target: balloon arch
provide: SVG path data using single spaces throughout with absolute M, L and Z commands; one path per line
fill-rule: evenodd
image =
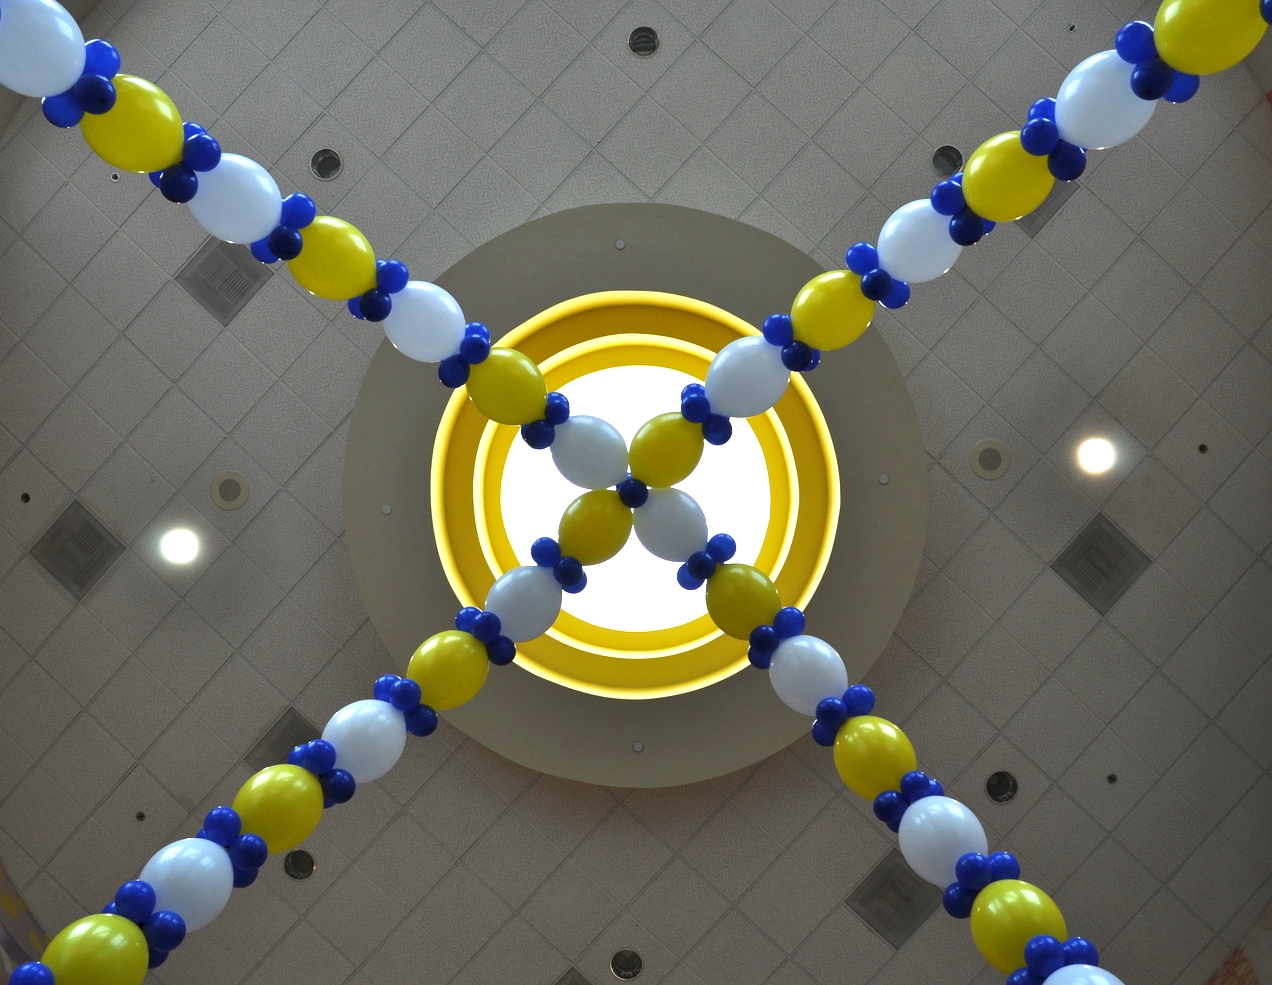
M 481 609 L 465 606 L 448 629 L 421 643 L 403 677 L 387 674 L 374 682 L 373 696 L 337 710 L 317 739 L 247 780 L 230 805 L 211 810 L 198 834 L 162 848 L 100 913 L 76 920 L 53 937 L 41 960 L 17 967 L 9 985 L 136 985 L 185 938 L 217 917 L 235 888 L 249 886 L 269 854 L 289 851 L 312 834 L 324 812 L 394 767 L 409 734 L 425 737 L 437 727 L 437 712 L 464 704 L 481 689 L 490 666 L 515 660 L 517 644 L 546 633 L 560 611 L 562 593 L 584 590 L 587 567 L 614 556 L 634 532 L 651 554 L 679 563 L 676 579 L 685 590 L 704 589 L 707 613 L 723 633 L 748 643 L 750 663 L 767 670 L 779 699 L 812 720 L 812 738 L 832 750 L 840 777 L 899 838 L 900 849 L 915 872 L 943 889 L 945 910 L 968 923 L 978 950 L 1013 985 L 1118 985 L 1086 938 L 1071 936 L 1059 908 L 1043 890 L 1021 879 L 1020 863 L 1008 852 L 992 852 L 977 816 L 918 768 L 916 753 L 900 727 L 873 714 L 874 694 L 863 684 L 851 685 L 837 651 L 806 631 L 803 612 L 783 604 L 769 575 L 751 565 L 732 563 L 734 541 L 726 532 L 710 536 L 699 504 L 675 486 L 695 470 L 705 443 L 724 444 L 732 434 L 730 419 L 761 415 L 784 394 L 792 372 L 812 372 L 826 350 L 847 346 L 869 326 L 876 303 L 900 309 L 914 285 L 937 278 L 999 222 L 1015 221 L 1041 205 L 1056 180 L 1071 181 L 1084 172 L 1087 149 L 1106 149 L 1131 139 L 1149 121 L 1160 99 L 1182 103 L 1198 92 L 1199 76 L 1229 69 L 1251 52 L 1272 20 L 1272 0 L 1165 0 L 1152 23 L 1132 22 L 1118 32 L 1115 49 L 1092 55 L 1069 73 L 1056 96 L 1032 103 L 1022 128 L 989 138 L 969 157 L 964 170 L 889 216 L 875 244 L 856 243 L 846 251 L 846 269 L 823 273 L 805 284 L 786 313 L 767 317 L 759 334 L 729 343 L 714 357 L 703 383 L 684 387 L 678 409 L 647 421 L 628 447 L 614 427 L 596 417 L 574 416 L 563 394 L 549 393 L 537 364 L 515 349 L 493 346 L 487 326 L 467 322 L 457 301 L 436 285 L 412 280 L 404 263 L 378 258 L 360 230 L 333 216 L 319 216 L 313 200 L 299 193 L 284 197 L 261 164 L 227 152 L 198 123 L 184 122 L 170 98 L 149 81 L 119 73 L 120 54 L 104 39 L 85 42 L 75 20 L 53 0 L 0 0 L 0 84 L 42 100 L 43 114 L 56 127 L 77 127 L 98 156 L 122 171 L 145 173 L 168 200 L 185 204 L 212 237 L 246 245 L 264 264 L 284 261 L 302 287 L 322 298 L 346 301 L 352 317 L 383 323 L 388 338 L 404 356 L 437 364 L 441 383 L 459 388 L 490 421 L 519 427 L 528 445 L 550 451 L 563 477 L 586 490 L 564 511 L 556 536 L 535 541 L 530 565 L 513 568 L 494 582 Z

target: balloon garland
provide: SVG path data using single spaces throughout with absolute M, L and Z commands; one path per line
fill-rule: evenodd
M 1119 30 L 1114 48 L 1089 57 L 1068 74 L 1056 97 L 1034 102 L 1021 129 L 997 135 L 976 148 L 962 172 L 891 214 L 874 245 L 858 242 L 846 251 L 846 269 L 823 273 L 801 288 L 788 314 L 766 318 L 761 334 L 731 342 L 711 362 L 705 383 L 683 388 L 680 410 L 653 418 L 637 432 L 629 449 L 611 424 L 571 414 L 564 395 L 548 392 L 538 366 L 513 348 L 492 347 L 487 326 L 465 322 L 459 303 L 438 286 L 413 280 L 400 260 L 378 259 L 362 232 L 297 193 L 283 198 L 269 172 L 246 157 L 225 153 L 203 127 L 183 120 L 168 95 L 147 80 L 121 74 L 119 53 L 105 40 L 84 41 L 77 23 L 55 0 L 0 0 L 0 84 L 42 100 L 43 114 L 56 127 L 79 127 L 93 151 L 118 169 L 146 173 L 167 199 L 185 204 L 212 237 L 249 246 L 262 263 L 285 261 L 298 283 L 319 297 L 346 301 L 352 316 L 382 323 L 392 344 L 411 359 L 437 363 L 441 382 L 466 394 L 491 421 L 516 426 L 531 447 L 550 449 L 559 472 L 586 491 L 564 511 L 555 538 L 536 540 L 530 565 L 507 571 L 490 589 L 483 609 L 461 608 L 453 629 L 429 637 L 411 657 L 406 676 L 384 675 L 374 682 L 372 699 L 356 701 L 333 714 L 320 738 L 294 748 L 287 762 L 253 774 L 228 806 L 212 809 L 197 835 L 165 846 L 98 913 L 76 920 L 54 936 L 41 959 L 13 971 L 8 985 L 138 985 L 187 935 L 216 919 L 235 888 L 250 886 L 268 855 L 296 848 L 315 830 L 324 811 L 393 768 L 410 734 L 431 735 L 441 711 L 461 705 L 480 691 L 490 665 L 513 661 L 517 644 L 545 633 L 559 614 L 562 594 L 586 587 L 585 567 L 616 555 L 632 532 L 657 557 L 679 562 L 676 579 L 688 591 L 704 586 L 707 612 L 725 634 L 746 641 L 752 665 L 767 670 L 779 699 L 812 719 L 812 738 L 832 750 L 839 776 L 898 837 L 901 851 L 917 875 L 943 888 L 944 909 L 968 922 L 977 949 L 1014 985 L 1122 985 L 1099 966 L 1097 949 L 1085 938 L 1071 937 L 1059 908 L 1042 889 L 1020 879 L 1020 863 L 1008 852 L 991 852 L 979 819 L 918 768 L 915 750 L 899 726 L 872 714 L 875 695 L 863 684 L 849 686 L 843 662 L 828 643 L 805 633 L 804 614 L 782 604 L 772 581 L 754 566 L 730 562 L 736 547 L 727 533 L 707 537 L 707 520 L 694 499 L 674 487 L 696 468 L 705 443 L 724 444 L 732 434 L 730 418 L 760 415 L 782 397 L 791 373 L 815 370 L 823 350 L 847 346 L 869 326 L 876 302 L 897 309 L 909 300 L 912 285 L 937 278 L 999 222 L 1017 220 L 1042 204 L 1056 180 L 1073 180 L 1084 171 L 1087 151 L 1124 143 L 1147 124 L 1159 99 L 1183 103 L 1198 91 L 1199 76 L 1225 70 L 1250 54 L 1272 20 L 1272 0 L 1165 0 L 1152 24 L 1136 21 Z

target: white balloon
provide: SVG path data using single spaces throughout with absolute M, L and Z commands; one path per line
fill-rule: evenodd
M 789 707 L 798 713 L 811 716 L 815 714 L 818 703 L 826 697 L 840 697 L 848 686 L 847 671 L 840 656 L 828 643 L 814 636 L 800 635 L 782 640 L 772 657 L 769 674 L 772 685 L 779 698 Z
M 200 929 L 214 920 L 227 903 L 233 888 L 233 867 L 225 848 L 211 841 L 200 838 L 186 838 L 167 845 L 152 856 L 141 871 L 139 878 L 152 886 L 156 894 L 156 909 L 176 912 L 184 919 L 187 931 Z
M 635 533 L 643 546 L 655 556 L 665 560 L 683 562 L 692 554 L 705 549 L 707 540 L 707 521 L 699 504 L 685 492 L 674 488 L 656 489 L 650 488 L 645 504 L 634 511 L 633 517 Z
M 335 713 L 324 728 L 322 738 L 334 746 L 337 753 L 335 766 L 350 773 L 357 783 L 370 782 L 384 775 L 395 765 L 404 750 L 406 739 L 406 728 L 403 714 L 387 702 L 376 699 L 365 699 L 348 704 Z
M 279 224 L 281 215 L 281 197 L 277 184 L 267 170 L 255 161 L 237 154 L 224 153 L 215 169 L 198 175 L 198 191 L 189 204 L 189 209 L 198 222 L 214 237 L 230 243 L 251 243 L 266 237 Z
M 72 16 L 55 0 L 5 0 L 0 15 L 0 84 L 26 96 L 47 97 L 65 92 L 79 79 L 85 64 L 85 43 L 80 29 Z
M 922 199 L 908 203 L 897 210 L 888 218 L 879 234 L 877 248 L 880 266 L 893 277 L 913 284 L 933 280 L 947 271 L 959 257 L 962 248 L 949 237 L 949 217 L 940 215 L 932 206 L 930 199 Z
M 988 853 L 988 846 L 984 830 L 974 813 L 959 801 L 943 796 L 928 796 L 910 805 L 903 816 L 898 831 L 900 848 L 907 862 L 918 875 L 942 888 L 956 881 L 955 866 L 961 855 L 970 852 Z
M 1104 149 L 1118 145 L 1134 137 L 1150 120 L 1158 101 L 1141 99 L 1131 90 L 1130 79 L 1134 66 L 1122 60 L 1116 51 L 1107 50 L 1087 58 L 1071 71 L 1061 86 L 1056 99 L 1056 122 L 1061 138 L 1068 142 L 1088 149 Z
M 550 447 L 554 464 L 565 478 L 576 485 L 590 489 L 601 489 L 616 485 L 627 478 L 628 452 L 622 435 L 611 425 L 602 419 L 586 416 L 572 416 L 563 424 L 555 426 L 555 437 Z
M 783 395 L 789 383 L 790 371 L 782 364 L 780 348 L 757 336 L 735 340 L 719 351 L 709 366 L 705 384 L 712 411 L 728 417 L 745 418 L 760 414 L 772 407 Z
M 1102 968 L 1083 964 L 1065 965 L 1045 978 L 1046 985 L 1123 985 L 1122 981 Z
M 554 576 L 551 568 L 536 565 L 515 568 L 502 575 L 490 589 L 485 601 L 485 609 L 499 616 L 501 624 L 501 633 L 516 642 L 528 641 L 543 635 L 552 625 L 560 611 L 562 591 Z
M 448 292 L 434 284 L 420 281 L 410 281 L 402 291 L 393 296 L 391 312 L 382 324 L 390 342 L 402 353 L 412 359 L 423 362 L 438 362 L 458 352 L 465 330 L 465 317 L 458 303 Z

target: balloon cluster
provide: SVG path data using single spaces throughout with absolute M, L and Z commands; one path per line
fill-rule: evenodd
M 183 204 L 213 237 L 248 246 L 262 263 L 284 262 L 301 287 L 320 297 L 345 301 L 352 316 L 382 323 L 389 341 L 408 358 L 439 364 L 439 376 L 496 423 L 519 427 L 530 446 L 549 449 L 561 475 L 586 490 L 562 514 L 557 537 L 535 541 L 531 564 L 504 573 L 490 589 L 483 609 L 464 607 L 453 629 L 428 638 L 411 657 L 406 676 L 384 675 L 375 682 L 371 699 L 352 702 L 330 717 L 321 738 L 294 748 L 287 762 L 254 773 L 228 806 L 210 810 L 199 833 L 161 848 L 101 913 L 75 920 L 54 937 L 41 960 L 17 967 L 9 985 L 136 985 L 185 938 L 220 914 L 235 887 L 249 886 L 269 854 L 291 850 L 311 835 L 323 813 L 393 768 L 410 734 L 426 736 L 437 728 L 437 711 L 457 707 L 480 691 L 490 665 L 513 661 L 518 643 L 539 637 L 556 621 L 563 594 L 586 586 L 585 567 L 619 552 L 633 531 L 651 553 L 677 564 L 677 580 L 689 590 L 705 585 L 706 610 L 722 633 L 747 642 L 751 664 L 768 670 L 776 695 L 797 713 L 813 716 L 812 736 L 833 749 L 835 767 L 848 788 L 871 801 L 916 873 L 942 888 L 945 908 L 968 922 L 980 953 L 1014 985 L 1118 985 L 1088 940 L 1068 936 L 1063 916 L 1045 891 L 1020 879 L 1020 863 L 1006 851 L 989 854 L 986 834 L 973 812 L 917 767 L 915 749 L 899 726 L 874 714 L 875 695 L 863 684 L 849 686 L 843 661 L 828 643 L 805 633 L 805 615 L 782 602 L 770 578 L 751 564 L 732 563 L 736 544 L 725 533 L 710 537 L 699 504 L 675 486 L 696 469 L 705 443 L 722 444 L 732 435 L 731 418 L 764 414 L 785 395 L 791 373 L 816 369 L 823 350 L 846 346 L 867 330 L 877 303 L 897 309 L 909 301 L 912 285 L 937 278 L 999 222 L 1017 220 L 1042 204 L 1056 180 L 1074 180 L 1085 168 L 1086 152 L 1129 141 L 1149 121 L 1159 99 L 1182 103 L 1197 91 L 1200 75 L 1223 71 L 1251 53 L 1272 20 L 1272 0 L 1165 0 L 1152 24 L 1134 21 L 1119 32 L 1115 48 L 1089 57 L 1068 74 L 1056 96 L 1033 103 L 1020 130 L 999 134 L 978 147 L 961 172 L 894 212 L 881 229 L 878 245 L 855 243 L 845 254 L 846 269 L 825 272 L 803 285 L 787 314 L 767 318 L 760 334 L 727 344 L 713 359 L 704 382 L 684 388 L 679 412 L 659 415 L 638 429 L 629 449 L 614 427 L 595 417 L 573 416 L 563 395 L 548 393 L 540 368 L 516 349 L 492 346 L 487 326 L 467 322 L 456 300 L 436 285 L 413 280 L 400 260 L 378 259 L 362 232 L 296 193 L 284 199 L 271 175 L 254 160 L 225 152 L 200 125 L 183 121 L 168 95 L 148 81 L 119 73 L 119 53 L 104 40 L 85 42 L 74 19 L 53 0 L 0 0 L 0 84 L 43 100 L 43 115 L 56 126 L 78 126 L 93 151 L 120 170 L 147 173 L 168 199 Z

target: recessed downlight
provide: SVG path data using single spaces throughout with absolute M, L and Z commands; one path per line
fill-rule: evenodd
M 165 533 L 160 541 L 159 548 L 161 556 L 172 564 L 186 564 L 192 561 L 198 555 L 199 545 L 197 536 L 187 528 L 175 528 Z
M 1114 447 L 1106 438 L 1091 438 L 1084 441 L 1079 445 L 1077 455 L 1079 464 L 1084 471 L 1094 474 L 1098 474 L 1108 471 L 1116 461 L 1116 453 Z

